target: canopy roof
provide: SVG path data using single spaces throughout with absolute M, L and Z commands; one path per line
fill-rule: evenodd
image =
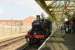
M 58 16 L 60 18 L 62 16 L 66 16 L 70 17 L 74 15 L 75 13 L 75 0 L 35 0 L 47 13 L 48 14 L 52 16 Z

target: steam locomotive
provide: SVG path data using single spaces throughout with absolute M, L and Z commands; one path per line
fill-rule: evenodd
M 35 46 L 40 46 L 44 41 L 51 33 L 52 27 L 52 22 L 47 19 L 42 18 L 44 17 L 40 18 L 40 15 L 37 15 L 36 21 L 35 19 L 32 23 L 32 27 L 28 32 L 27 37 L 26 35 L 26 39 L 28 39 L 29 45 L 35 45 L 33 46 L 37 45 Z

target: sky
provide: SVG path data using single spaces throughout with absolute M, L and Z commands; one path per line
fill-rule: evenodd
M 34 16 L 38 14 L 44 13 L 45 15 L 47 14 L 43 11 L 45 10 L 41 10 L 43 9 L 34 1 L 36 0 L 0 0 L 0 19 L 23 19 L 30 16 Z

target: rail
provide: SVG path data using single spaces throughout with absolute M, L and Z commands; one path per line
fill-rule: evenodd
M 4 40 L 0 41 L 0 50 L 7 50 L 7 49 L 11 50 L 15 50 L 23 45 L 25 45 L 26 41 L 24 33 L 23 35 L 20 35 L 9 38 Z

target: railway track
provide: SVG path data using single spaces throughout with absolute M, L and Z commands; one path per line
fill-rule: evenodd
M 15 50 L 25 44 L 26 44 L 25 36 L 23 35 L 24 36 L 15 37 L 15 38 L 4 41 L 0 42 L 0 50 Z

